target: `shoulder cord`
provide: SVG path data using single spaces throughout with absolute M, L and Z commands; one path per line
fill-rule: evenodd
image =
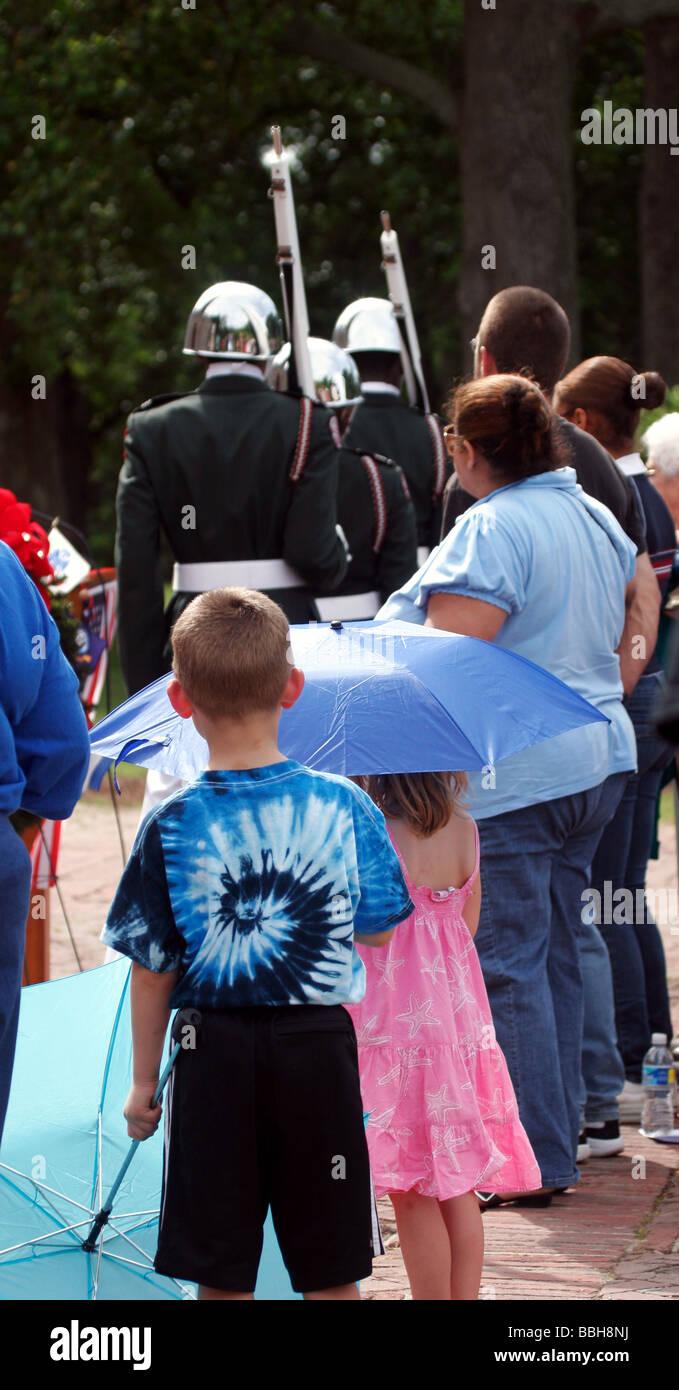
M 383 545 L 386 533 L 387 523 L 387 507 L 384 486 L 377 463 L 369 455 L 361 455 L 361 462 L 367 473 L 371 489 L 375 519 L 375 529 L 373 541 L 373 552 L 378 555 Z
M 439 501 L 446 483 L 446 452 L 440 422 L 434 414 L 426 414 L 425 418 L 431 437 L 434 455 L 434 477 L 433 500 L 435 506 Z
M 300 416 L 298 434 L 292 464 L 289 475 L 289 481 L 295 485 L 301 477 L 307 461 L 309 449 L 313 403 L 308 397 L 302 396 L 300 400 Z

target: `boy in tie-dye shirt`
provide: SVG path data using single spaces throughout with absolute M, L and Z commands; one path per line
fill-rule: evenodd
M 356 1282 L 370 1274 L 372 1249 L 371 1196 L 353 1024 L 344 1006 L 362 999 L 366 977 L 353 941 L 381 947 L 413 907 L 380 813 L 364 793 L 341 777 L 312 772 L 278 752 L 279 715 L 302 694 L 304 675 L 291 665 L 287 619 L 270 598 L 243 589 L 226 589 L 203 594 L 186 609 L 173 629 L 174 677 L 167 690 L 177 713 L 192 718 L 211 750 L 207 772 L 155 809 L 142 824 L 110 912 L 103 940 L 133 960 L 134 1083 L 125 1108 L 130 1136 L 143 1140 L 156 1129 L 161 1113 L 153 1100 L 170 1009 L 190 1005 L 202 1014 L 196 1049 L 179 1052 L 168 1090 L 165 1166 L 156 1270 L 199 1283 L 201 1298 L 252 1298 L 269 1204 L 293 1287 L 309 1298 L 358 1298 Z M 343 1159 L 341 1182 L 336 1180 L 338 1155 Z

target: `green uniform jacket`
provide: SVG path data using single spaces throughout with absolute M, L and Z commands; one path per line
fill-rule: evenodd
M 342 446 L 339 453 L 338 520 L 346 536 L 352 558 L 346 575 L 336 592 L 342 595 L 379 591 L 382 603 L 417 570 L 417 538 L 415 514 L 403 471 L 390 460 L 373 459 Z
M 224 375 L 205 380 L 195 392 L 161 403 L 150 402 L 129 416 L 117 496 L 116 562 L 119 587 L 119 647 L 123 674 L 130 694 L 170 670 L 169 632 L 172 624 L 195 594 L 175 593 L 165 613 L 159 562 L 160 535 L 163 531 L 175 560 L 181 563 L 282 559 L 301 573 L 309 587 L 268 591 L 293 623 L 317 617 L 312 595 L 331 592 L 343 578 L 347 564 L 345 548 L 336 531 L 337 453 L 329 429 L 327 412 L 320 406 L 313 407 L 308 455 L 302 475 L 294 484 L 289 479 L 300 423 L 300 401 L 276 392 L 251 377 Z
M 404 403 L 402 399 L 387 392 L 369 392 L 355 408 L 343 443 L 368 454 L 382 454 L 393 460 L 401 467 L 406 478 L 415 511 L 418 545 L 429 547 L 438 544 L 441 521 L 440 501 L 451 464 L 441 443 L 437 452 L 427 419 L 420 411 Z

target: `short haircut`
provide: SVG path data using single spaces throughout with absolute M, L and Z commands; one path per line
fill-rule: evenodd
M 193 600 L 180 616 L 172 629 L 173 671 L 185 693 L 198 710 L 213 718 L 242 718 L 256 712 L 274 711 L 278 705 L 291 672 L 288 620 L 282 610 L 265 594 L 238 587 L 208 591 Z
M 383 380 L 397 385 L 402 374 L 401 355 L 397 352 L 357 350 L 350 354 L 354 359 L 362 380 Z
M 529 373 L 545 391 L 550 392 L 564 371 L 570 348 L 570 327 L 566 313 L 552 297 L 544 291 L 528 286 L 514 286 L 501 291 L 491 299 L 484 312 L 478 332 L 478 345 L 486 347 L 495 360 L 498 373 Z
M 648 428 L 643 436 L 642 442 L 647 452 L 648 462 L 656 467 L 666 478 L 676 478 L 679 474 L 679 412 L 670 412 L 653 422 Z

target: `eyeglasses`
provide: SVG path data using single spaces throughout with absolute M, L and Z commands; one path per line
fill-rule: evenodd
M 444 438 L 448 451 L 452 452 L 456 445 L 465 442 L 465 438 L 455 432 L 455 428 L 452 424 L 445 427 L 443 431 Z
M 475 356 L 479 343 L 479 337 L 475 337 L 470 340 L 470 346 L 473 356 Z

